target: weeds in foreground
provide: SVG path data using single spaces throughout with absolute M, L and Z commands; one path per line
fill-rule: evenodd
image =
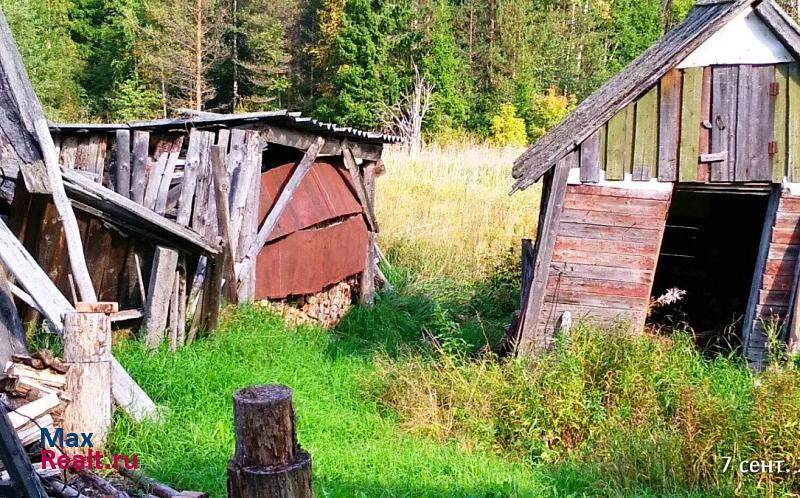
M 733 463 L 752 459 L 785 461 L 785 467 L 800 471 L 800 372 L 788 365 L 768 371 L 755 379 L 747 368 L 728 358 L 709 360 L 697 351 L 689 334 L 676 334 L 670 339 L 630 335 L 619 330 L 606 331 L 582 326 L 571 332 L 570 341 L 561 341 L 553 351 L 534 360 L 500 360 L 492 356 L 473 357 L 442 351 L 430 356 L 408 355 L 400 361 L 377 358 L 378 378 L 369 385 L 371 392 L 396 414 L 402 427 L 440 442 L 457 442 L 465 451 L 490 451 L 533 464 L 584 465 L 597 470 L 614 492 L 624 493 L 641 486 L 666 494 L 700 491 L 713 494 L 772 492 L 800 493 L 800 474 L 744 474 L 736 470 L 722 471 L 728 457 Z

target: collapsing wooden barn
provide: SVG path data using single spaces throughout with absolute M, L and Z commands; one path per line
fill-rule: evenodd
M 583 102 L 572 114 L 523 154 L 514 164 L 515 191 L 544 179 L 538 234 L 527 258 L 532 266 L 524 272 L 522 308 L 517 345 L 530 350 L 548 346 L 563 322 L 589 319 L 606 324 L 622 320 L 640 331 L 651 312 L 651 299 L 675 288 L 686 292 L 672 318 L 686 323 L 707 340 L 719 339 L 723 329 L 738 328 L 745 355 L 758 367 L 764 362 L 771 330 L 794 351 L 800 349 L 799 283 L 800 215 L 800 29 L 772 0 L 700 0 L 684 22 Z

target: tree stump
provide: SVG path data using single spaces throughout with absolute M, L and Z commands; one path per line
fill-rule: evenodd
M 300 448 L 297 442 L 294 409 L 292 401 L 292 389 L 277 385 L 262 385 L 239 390 L 233 395 L 236 439 L 235 454 L 228 467 L 228 489 L 230 498 L 313 498 L 311 456 Z

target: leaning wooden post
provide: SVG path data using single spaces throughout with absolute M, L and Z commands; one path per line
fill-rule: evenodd
M 375 302 L 375 270 L 374 266 L 376 257 L 375 249 L 376 241 L 376 234 L 377 222 L 374 228 L 370 229 L 368 236 L 365 267 L 360 279 L 360 300 L 361 304 L 368 307 L 372 307 Z M 363 164 L 363 174 L 364 188 L 366 195 L 367 204 L 366 208 L 371 210 L 374 205 L 375 195 L 375 191 L 376 167 L 375 162 L 370 161 Z
M 99 307 L 91 312 L 68 313 L 64 320 L 64 360 L 70 366 L 66 378 L 66 390 L 73 400 L 65 406 L 63 426 L 65 433 L 94 433 L 92 440 L 95 449 L 105 447 L 112 420 L 112 357 L 111 350 L 112 344 L 110 318 L 106 312 L 112 312 L 117 303 L 98 303 L 102 306 L 109 306 L 110 310 Z M 86 451 L 79 448 L 65 448 L 66 451 Z
M 277 385 L 262 385 L 239 390 L 233 395 L 236 439 L 235 454 L 228 467 L 228 498 L 313 498 L 311 456 L 299 447 L 296 436 L 295 415 L 292 400 L 292 389 Z

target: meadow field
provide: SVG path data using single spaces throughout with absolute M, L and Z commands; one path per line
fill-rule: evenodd
M 689 330 L 655 337 L 580 326 L 550 352 L 535 359 L 501 359 L 488 351 L 500 341 L 512 314 L 519 306 L 519 240 L 535 233 L 539 193 L 536 189 L 509 197 L 511 163 L 520 151 L 471 144 L 429 148 L 413 161 L 394 150 L 386 155 L 387 172 L 378 179 L 379 242 L 392 264 L 383 268 L 395 290 L 381 294 L 372 310 L 355 307 L 334 331 L 288 327 L 281 319 L 257 307 L 227 308 L 219 331 L 176 353 L 149 353 L 136 343 L 120 343 L 115 350 L 121 362 L 164 410 L 161 423 L 137 424 L 119 414 L 112 441 L 116 453 L 137 453 L 146 471 L 183 489 L 202 489 L 217 497 L 226 497 L 226 467 L 233 450 L 231 394 L 240 387 L 259 383 L 282 383 L 294 388 L 300 442 L 314 457 L 315 495 L 322 497 L 758 496 L 797 496 L 800 492 L 800 473 L 743 473 L 725 466 L 726 461 L 783 460 L 787 469 L 800 470 L 800 372 L 794 360 L 778 357 L 767 371 L 756 376 L 735 356 L 710 358 L 696 349 Z

